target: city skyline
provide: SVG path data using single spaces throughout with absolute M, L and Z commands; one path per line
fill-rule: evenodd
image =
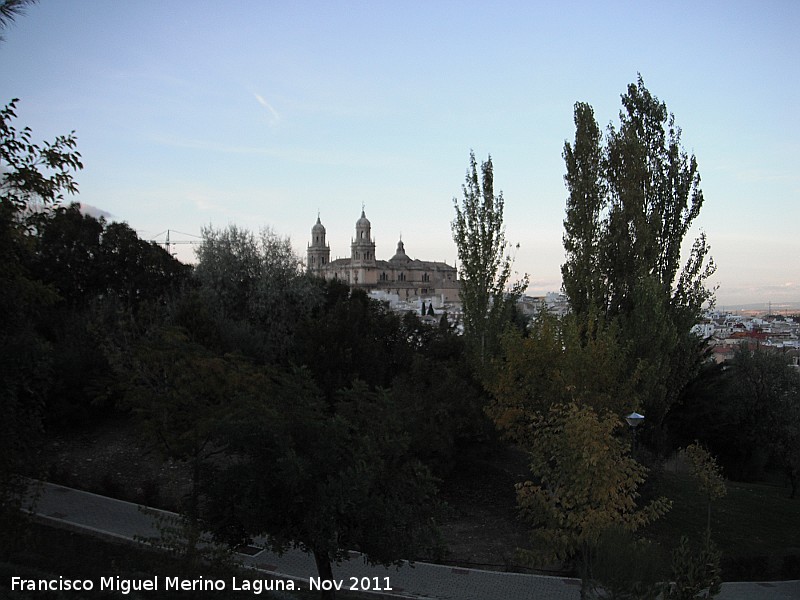
M 346 255 L 362 205 L 371 221 L 379 258 L 390 258 L 401 235 L 410 257 L 455 263 L 456 249 L 450 233 L 454 198 L 459 199 L 471 149 L 479 161 L 493 156 L 496 190 L 504 192 L 507 241 L 517 245 L 515 269 L 531 275 L 531 295 L 559 290 L 565 200 L 563 145 L 574 138 L 573 104 L 589 102 L 601 127 L 617 120 L 621 95 L 640 72 L 648 89 L 665 102 L 683 131 L 683 146 L 697 157 L 706 201 L 690 237 L 705 230 L 717 265 L 718 306 L 800 302 L 800 179 L 794 161 L 800 141 L 797 25 L 800 9 L 794 2 L 605 3 L 502 2 L 496 5 L 444 2 L 430 4 L 234 2 L 223 7 L 206 2 L 77 2 L 32 4 L 7 32 L 0 47 L 2 103 L 19 97 L 18 124 L 31 127 L 37 142 L 75 130 L 86 168 L 77 175 L 80 202 L 130 224 L 147 240 L 168 229 L 198 235 L 203 226 L 269 227 L 290 238 L 302 258 L 318 213 L 327 229 L 333 257 Z M 178 250 L 183 261 L 191 256 L 188 244 Z

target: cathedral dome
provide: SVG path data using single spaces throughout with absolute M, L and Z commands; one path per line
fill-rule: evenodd
M 406 254 L 404 249 L 404 245 L 401 239 L 398 243 L 396 253 L 390 260 L 390 262 L 410 262 L 411 260 Z
M 319 215 L 316 223 L 312 228 L 312 235 L 317 234 L 323 234 L 327 233 L 325 228 L 321 223 L 321 222 Z
M 372 226 L 371 225 L 370 221 L 366 218 L 364 210 L 362 209 L 361 217 L 359 219 L 356 223 L 356 228 L 369 228 Z

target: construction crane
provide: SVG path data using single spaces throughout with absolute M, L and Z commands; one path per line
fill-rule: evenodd
M 202 243 L 202 237 L 195 235 L 169 229 L 156 235 L 154 238 L 158 238 L 165 234 L 165 241 L 160 241 L 157 239 L 149 240 L 153 243 L 163 246 L 170 255 L 175 256 L 175 253 L 172 252 L 172 246 L 185 244 L 194 245 Z M 169 236 L 173 233 L 194 238 L 197 238 L 194 240 L 171 240 Z

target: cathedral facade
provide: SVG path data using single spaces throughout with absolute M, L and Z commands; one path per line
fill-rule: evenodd
M 395 255 L 388 260 L 377 260 L 376 255 L 376 245 L 371 235 L 371 224 L 362 209 L 361 217 L 356 221 L 355 236 L 351 242 L 350 258 L 330 259 L 330 247 L 326 241 L 326 230 L 319 217 L 311 230 L 311 241 L 307 248 L 307 270 L 326 279 L 338 279 L 354 287 L 383 291 L 397 296 L 399 300 L 436 299 L 442 304 L 458 301 L 459 287 L 456 268 L 443 262 L 425 261 L 410 258 L 406 253 L 402 239 L 398 242 Z

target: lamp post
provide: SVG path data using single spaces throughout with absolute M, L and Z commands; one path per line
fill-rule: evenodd
M 632 434 L 632 455 L 635 454 L 636 444 L 636 430 L 639 425 L 644 421 L 645 417 L 637 412 L 633 412 L 626 416 L 625 419 L 629 426 L 631 430 Z

